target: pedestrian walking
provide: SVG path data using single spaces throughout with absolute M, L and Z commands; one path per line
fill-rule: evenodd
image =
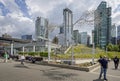
M 108 81 L 107 80 L 106 76 L 108 65 L 108 60 L 105 55 L 103 58 L 102 57 L 100 61 L 101 67 L 101 71 L 100 72 L 99 79 L 101 79 L 102 75 L 103 73 L 104 75 L 104 80 Z
M 8 60 L 8 56 L 7 52 L 5 52 L 4 57 L 5 61 L 4 59 L 5 64 Z
M 116 55 L 114 59 L 113 58 L 114 64 L 115 69 L 118 69 L 119 61 L 119 59 Z
M 103 59 L 101 55 L 98 61 L 100 65 L 100 75 L 101 75 L 103 69 L 102 64 L 102 59 Z M 98 78 L 100 79 L 101 77 Z
M 25 65 L 24 64 L 25 56 L 23 55 L 21 55 L 20 60 L 21 60 L 21 64 Z

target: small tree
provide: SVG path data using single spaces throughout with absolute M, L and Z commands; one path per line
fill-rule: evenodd
M 109 51 L 113 51 L 113 45 L 112 44 L 108 44 L 107 47 L 108 52 Z
M 119 51 L 119 46 L 118 45 L 108 44 L 107 47 L 108 51 Z
M 58 44 L 58 40 L 57 36 L 55 36 L 52 42 L 53 43 Z
M 119 46 L 118 45 L 114 45 L 114 51 L 119 51 Z

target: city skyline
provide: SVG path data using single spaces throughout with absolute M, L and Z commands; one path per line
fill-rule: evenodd
M 102 1 L 106 1 L 112 8 L 112 23 L 117 23 L 115 24 L 120 25 L 119 16 L 120 18 L 120 0 L 95 0 L 97 1 L 91 0 L 92 1 L 84 0 L 81 1 L 77 0 L 44 0 L 35 0 L 37 1 L 29 0 L 0 0 L 0 35 L 5 34 L 3 33 L 7 33 L 9 34 L 13 37 L 19 37 L 20 39 L 21 35 L 27 34 L 31 34 L 34 35 L 35 33 L 35 21 L 36 17 L 40 16 L 44 17 L 48 19 L 50 23 L 53 23 L 59 25 L 63 23 L 62 15 L 63 13 L 63 9 L 67 7 L 73 11 L 73 22 L 75 22 L 81 15 L 81 14 L 87 10 L 95 10 L 100 3 Z M 79 30 L 84 31 L 88 31 L 92 29 L 90 26 L 88 30 L 88 26 L 86 26 Z

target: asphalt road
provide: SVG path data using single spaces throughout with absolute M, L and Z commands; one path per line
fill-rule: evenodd
M 26 65 L 21 65 L 20 62 L 11 62 L 9 63 L 0 63 L 0 81 L 103 81 L 102 79 L 100 80 L 98 79 L 99 73 L 99 68 L 97 68 L 94 70 L 90 72 L 87 72 L 75 70 L 67 69 L 56 67 L 47 66 L 34 64 L 26 63 L 24 64 Z M 117 70 L 115 70 L 112 62 L 108 64 L 110 65 L 109 66 L 107 74 L 108 81 L 120 81 L 120 68 Z

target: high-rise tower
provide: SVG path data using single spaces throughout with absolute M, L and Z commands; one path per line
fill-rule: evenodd
M 64 45 L 66 46 L 70 46 L 72 42 L 73 28 L 73 15 L 71 10 L 67 8 L 66 7 L 63 11 L 63 20 L 64 34 Z
M 36 21 L 35 22 L 35 30 L 36 40 L 40 39 L 41 38 L 48 38 L 48 20 L 42 17 L 37 17 Z
M 111 38 L 111 7 L 107 7 L 107 3 L 104 1 L 102 1 L 95 11 L 94 14 L 95 19 L 94 24 L 94 40 L 95 46 L 100 46 L 101 48 L 105 48 L 105 46 L 109 44 L 111 41 L 110 42 Z

